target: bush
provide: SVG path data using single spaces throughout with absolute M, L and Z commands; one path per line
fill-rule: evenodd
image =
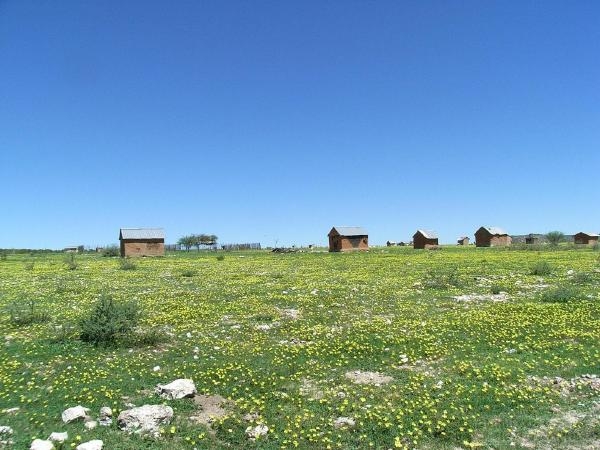
M 559 231 L 552 231 L 546 234 L 546 238 L 550 244 L 555 246 L 557 245 L 565 239 L 564 233 L 563 233 Z
M 64 262 L 68 270 L 76 270 L 78 266 L 78 264 L 75 258 L 75 254 L 74 253 L 70 253 L 65 257 Z
M 45 311 L 38 309 L 36 300 L 31 299 L 26 301 L 14 302 L 8 307 L 9 318 L 12 324 L 19 326 L 24 326 L 37 323 L 46 323 L 50 318 L 49 314 Z
M 499 284 L 496 283 L 491 285 L 490 290 L 493 295 L 497 295 L 501 293 L 499 292 L 504 292 L 506 291 L 505 287 Z
M 215 258 L 219 261 L 223 261 L 225 259 L 225 255 L 219 255 Z
M 181 272 L 181 276 L 190 278 L 191 277 L 195 276 L 197 273 L 197 271 L 192 269 L 186 269 Z
M 431 272 L 426 280 L 425 279 L 424 285 L 426 288 L 433 289 L 446 289 L 450 287 L 457 287 L 461 284 L 457 268 L 450 268 Z
M 565 303 L 571 300 L 577 299 L 581 299 L 583 296 L 582 292 L 578 289 L 574 287 L 570 286 L 561 286 L 559 287 L 545 291 L 542 295 L 541 299 L 543 302 L 556 303 Z
M 531 269 L 530 275 L 536 275 L 540 276 L 549 275 L 552 271 L 553 270 L 551 265 L 546 261 L 538 261 Z
M 152 347 L 169 340 L 169 336 L 162 329 L 156 328 L 151 328 L 147 329 L 140 329 L 136 330 L 126 338 L 124 343 L 129 347 L 148 346 Z
M 577 272 L 573 277 L 573 282 L 577 284 L 586 284 L 590 283 L 594 281 L 594 276 L 592 273 L 588 272 Z
M 79 324 L 81 329 L 80 339 L 86 342 L 91 343 L 95 346 L 113 346 L 118 345 L 119 341 L 131 334 L 138 322 L 140 313 L 139 307 L 136 302 L 128 302 L 122 303 L 114 301 L 110 295 L 106 294 L 102 294 L 90 312 L 89 316 L 82 319 Z
M 137 268 L 136 264 L 132 261 L 130 259 L 122 258 L 120 261 L 120 269 L 123 270 L 134 270 Z
M 113 246 L 109 246 L 103 249 L 102 254 L 103 257 L 116 257 L 120 256 L 120 249 L 118 246 L 114 245 Z

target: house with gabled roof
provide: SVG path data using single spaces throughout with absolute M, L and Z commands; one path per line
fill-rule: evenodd
M 332 228 L 328 235 L 329 241 L 329 252 L 339 252 L 359 250 L 369 250 L 368 239 L 368 233 L 365 228 L 353 226 L 352 227 L 346 226 L 340 226 Z
M 475 242 L 477 247 L 485 247 L 508 246 L 512 244 L 512 239 L 505 230 L 499 227 L 485 227 L 481 226 L 475 233 Z
M 435 247 L 439 245 L 437 233 L 433 231 L 429 230 L 418 230 L 413 236 L 413 249 L 425 249 Z
M 468 246 L 470 242 L 470 238 L 467 236 L 461 236 L 461 237 L 457 239 L 457 245 L 464 246 Z
M 119 233 L 120 247 L 120 251 L 121 257 L 161 256 L 163 256 L 165 251 L 164 246 L 165 236 L 163 228 L 121 228 Z
M 583 232 L 579 232 L 574 235 L 574 243 L 580 245 L 588 245 L 592 246 L 598 243 L 600 235 L 596 233 Z

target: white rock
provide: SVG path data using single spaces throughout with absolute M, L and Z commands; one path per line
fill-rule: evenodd
M 162 397 L 166 399 L 179 399 L 189 397 L 193 397 L 197 392 L 194 382 L 190 379 L 178 379 L 166 385 L 157 385 L 155 392 Z
M 13 430 L 11 427 L 7 426 L 0 426 L 0 436 L 5 435 L 9 435 L 13 434 Z
M 19 407 L 13 407 L 11 408 L 10 408 L 3 410 L 4 413 L 9 414 L 13 414 L 17 413 L 20 409 Z
M 353 418 L 345 417 L 339 417 L 335 419 L 334 424 L 334 428 L 338 429 L 346 427 L 351 428 L 355 426 L 355 421 Z
M 79 405 L 78 406 L 66 409 L 62 414 L 62 419 L 64 423 L 68 423 L 72 422 L 76 420 L 82 419 L 82 420 L 86 418 L 89 411 L 89 409 Z
M 58 443 L 62 443 L 68 440 L 68 433 L 66 432 L 52 432 L 50 436 L 48 438 L 49 441 L 57 442 Z
M 144 432 L 157 433 L 160 425 L 169 424 L 173 417 L 173 410 L 171 407 L 162 405 L 145 405 L 143 406 L 123 411 L 118 416 L 117 421 L 118 427 L 122 430 L 130 432 Z
M 81 444 L 76 447 L 76 450 L 102 450 L 103 446 L 103 441 L 101 440 L 92 440 Z
M 266 425 L 258 425 L 254 427 L 251 426 L 247 427 L 245 431 L 246 435 L 249 439 L 254 441 L 262 436 L 264 436 L 268 433 L 269 429 Z
M 158 365 L 154 367 L 153 366 L 153 371 L 156 372 L 160 371 L 160 369 L 161 369 L 159 365 Z
M 30 450 L 53 450 L 54 446 L 52 442 L 47 440 L 36 439 L 31 443 Z
M 105 419 L 111 417 L 112 417 L 112 409 L 109 407 L 105 406 L 100 408 L 100 413 L 99 415 L 100 419 Z
M 93 420 L 89 420 L 91 421 L 86 421 L 84 425 L 87 430 L 91 430 L 96 428 L 98 424 L 98 422 Z

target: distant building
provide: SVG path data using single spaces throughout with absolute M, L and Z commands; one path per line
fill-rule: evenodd
M 584 245 L 594 245 L 598 243 L 600 235 L 595 233 L 579 232 L 574 235 L 574 242 L 575 244 Z
M 82 245 L 78 246 L 69 246 L 64 248 L 63 251 L 67 253 L 82 253 L 84 250 L 84 246 Z
M 512 241 L 511 237 L 502 229 L 498 227 L 480 227 L 475 233 L 475 241 L 477 247 L 484 247 L 507 246 L 511 245 Z
M 368 232 L 363 227 L 333 227 L 328 235 L 329 239 L 329 252 L 338 252 L 358 250 L 369 250 L 368 239 Z
M 439 245 L 438 238 L 437 234 L 433 231 L 427 230 L 418 230 L 413 236 L 413 249 L 425 249 L 433 247 L 437 247 Z
M 121 228 L 119 236 L 120 244 L 120 251 L 121 257 L 156 256 L 163 256 L 165 251 L 164 242 L 165 241 L 164 230 L 160 228 Z
M 457 245 L 466 246 L 468 246 L 470 242 L 470 241 L 469 237 L 465 236 L 461 237 L 457 240 Z

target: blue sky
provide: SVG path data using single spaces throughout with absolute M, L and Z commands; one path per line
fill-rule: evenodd
M 375 1 L 194 1 L 160 2 L 151 1 L 55 2 L 0 0 L 0 164 L 1 198 L 0 247 L 57 248 L 74 244 L 99 245 L 117 242 L 119 227 L 164 226 L 168 243 L 193 232 L 217 234 L 222 242 L 260 242 L 266 245 L 323 244 L 332 225 L 359 225 L 368 228 L 372 244 L 408 239 L 419 228 L 437 230 L 442 242 L 454 242 L 459 235 L 471 235 L 481 225 L 501 226 L 511 233 L 600 231 L 599 185 L 600 137 L 600 3 L 596 1 Z

